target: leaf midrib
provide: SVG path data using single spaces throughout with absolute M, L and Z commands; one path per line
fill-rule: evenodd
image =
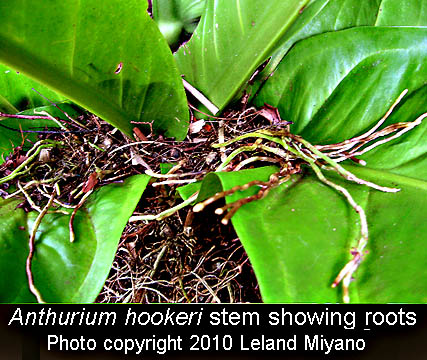
M 382 181 L 397 183 L 402 186 L 403 185 L 409 187 L 415 188 L 427 192 L 427 180 L 422 180 L 406 176 L 400 175 L 393 173 L 388 170 L 377 169 L 373 169 L 368 167 L 364 167 L 352 165 L 344 165 L 345 168 L 351 172 L 357 173 L 363 178 L 371 178 L 378 179 L 380 183 Z
M 49 64 L 44 63 L 42 59 L 33 57 L 24 49 L 17 44 L 9 40 L 7 44 L 6 39 L 0 37 L 0 45 L 8 44 L 8 53 L 0 51 L 0 61 L 7 66 L 14 69 L 19 68 L 26 76 L 47 86 L 70 99 L 96 113 L 109 118 L 110 123 L 129 135 L 131 135 L 131 128 L 130 123 L 127 129 L 120 123 L 119 119 L 127 119 L 127 114 L 117 104 L 108 101 L 103 93 L 88 84 L 83 84 L 72 79 L 68 74 L 63 71 L 55 69 L 52 71 L 53 67 Z M 67 92 L 71 94 L 80 94 L 84 93 L 86 97 L 84 99 L 80 96 L 68 96 Z M 44 76 L 36 77 L 42 70 Z

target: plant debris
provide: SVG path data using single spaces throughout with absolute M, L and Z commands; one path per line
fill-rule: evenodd
M 78 120 L 86 127 L 68 132 L 69 124 L 64 124 L 65 128 L 47 128 L 30 130 L 38 134 L 35 141 L 29 141 L 27 132 L 22 132 L 22 144 L 16 147 L 0 167 L 0 189 L 3 199 L 18 198 L 23 201 L 17 206 L 27 211 L 45 212 L 48 202 L 52 197 L 52 205 L 48 212 L 70 210 L 70 242 L 74 239 L 72 220 L 86 198 L 96 189 L 114 182 L 121 182 L 128 176 L 147 173 L 156 176 L 162 176 L 162 166 L 169 163 L 172 167 L 164 178 L 148 187 L 134 215 L 162 212 L 181 202 L 174 189 L 188 182 L 188 178 L 180 183 L 179 179 L 191 177 L 192 181 L 202 179 L 207 172 L 212 171 L 220 164 L 220 159 L 209 145 L 217 139 L 217 120 L 206 121 L 206 126 L 189 135 L 185 141 L 178 142 L 148 133 L 142 141 L 132 142 L 121 133 L 92 114 L 84 114 Z M 225 226 L 221 225 L 217 216 L 213 214 L 213 207 L 207 222 L 208 211 L 200 215 L 186 208 L 161 221 L 153 222 L 130 222 L 124 230 L 110 275 L 96 302 L 261 302 L 258 286 L 247 256 L 231 225 Z M 26 270 L 30 277 L 32 271 Z
M 281 119 L 277 109 L 266 104 L 260 110 L 246 107 L 246 102 L 239 103 L 237 108 L 225 111 L 222 118 L 211 116 L 202 122 L 193 116 L 191 130 L 185 141 L 178 142 L 134 128 L 136 141 L 132 141 L 115 129 L 92 114 L 85 114 L 74 123 L 64 123 L 60 128 L 40 130 L 37 142 L 28 140 L 23 132 L 22 141 L 0 167 L 0 192 L 4 198 L 19 197 L 23 200 L 20 205 L 25 211 L 39 211 L 41 218 L 47 211 L 48 198 L 53 207 L 48 211 L 61 211 L 65 208 L 73 209 L 70 218 L 70 241 L 74 241 L 73 218 L 88 196 L 98 188 L 136 174 L 148 174 L 153 178 L 123 233 L 109 277 L 97 302 L 260 302 L 261 298 L 254 274 L 246 254 L 229 221 L 235 212 L 244 204 L 263 198 L 270 189 L 288 180 L 291 175 L 304 171 L 303 165 L 309 166 L 321 181 L 339 191 L 361 217 L 361 238 L 356 248 L 351 249 L 352 259 L 338 275 L 332 287 L 343 281 L 344 302 L 349 302 L 348 286 L 363 257 L 363 252 L 368 240 L 367 220 L 363 210 L 353 199 L 346 189 L 333 183 L 323 175 L 322 170 L 335 171 L 348 180 L 384 191 L 394 192 L 399 189 L 387 188 L 358 178 L 337 164 L 348 158 L 363 165 L 358 156 L 383 143 L 399 136 L 421 123 L 426 114 L 412 122 L 394 124 L 378 130 L 406 92 L 406 89 L 379 122 L 366 133 L 338 144 L 314 146 L 298 136 L 291 134 L 288 122 Z M 274 163 L 281 169 L 266 182 L 256 181 L 221 192 L 191 208 L 197 193 L 184 202 L 176 194 L 176 187 L 200 180 L 210 171 L 233 171 Z M 252 186 L 260 187 L 257 194 L 226 205 L 212 204 L 228 195 Z M 223 216 L 221 225 L 215 214 Z

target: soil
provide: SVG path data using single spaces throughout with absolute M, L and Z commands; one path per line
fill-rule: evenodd
M 243 204 L 262 198 L 272 188 L 293 174 L 303 172 L 302 166 L 307 158 L 324 165 L 331 162 L 322 151 L 341 161 L 346 158 L 359 162 L 352 154 L 371 141 L 389 134 L 401 134 L 409 127 L 417 126 L 418 122 L 393 124 L 383 129 L 336 144 L 316 146 L 289 132 L 289 123 L 281 120 L 276 108 L 266 105 L 262 109 L 247 108 L 244 100 L 223 113 L 223 118 L 208 117 L 207 120 L 197 119 L 192 114 L 189 133 L 184 141 L 176 141 L 155 135 L 150 127 L 134 128 L 135 139 L 131 140 L 110 125 L 91 114 L 85 113 L 76 121 L 72 119 L 65 121 L 66 131 L 56 128 L 22 131 L 22 144 L 16 147 L 0 167 L 0 178 L 7 176 L 20 165 L 23 173 L 0 185 L 0 195 L 8 198 L 13 191 L 22 201 L 19 206 L 26 211 L 42 210 L 51 198 L 57 205 L 75 208 L 75 213 L 92 191 L 109 184 L 122 181 L 132 175 L 148 173 L 152 178 L 133 214 L 136 217 L 157 215 L 175 207 L 183 201 L 176 191 L 179 186 L 202 180 L 207 173 L 214 171 L 236 171 L 242 167 L 251 168 L 274 163 L 279 165 L 280 171 L 272 175 L 267 182 L 253 181 L 218 194 L 197 205 L 202 212 L 193 213 L 193 206 L 184 207 L 159 221 L 137 220 L 130 219 L 121 237 L 111 272 L 96 302 L 136 302 L 140 303 L 165 302 L 183 303 L 218 302 L 262 302 L 254 273 L 243 247 L 228 220 Z M 283 152 L 271 138 L 267 136 L 268 146 L 259 143 L 259 131 L 255 140 L 246 134 L 268 128 L 268 134 L 286 136 L 293 152 Z M 256 194 L 237 201 L 224 207 L 224 196 L 256 185 L 260 189 Z M 361 229 L 362 236 L 351 263 L 358 263 L 367 240 L 367 231 Z M 33 155 L 40 141 L 49 147 L 35 159 Z M 342 193 L 352 205 L 352 198 L 330 181 L 323 179 L 325 183 Z M 357 182 L 384 191 L 396 191 L 358 179 Z M 239 140 L 228 144 L 225 149 L 211 146 L 230 139 Z M 340 272 L 333 285 L 337 285 L 345 275 L 351 277 L 352 272 Z M 366 223 L 365 214 L 359 213 L 362 223 Z M 38 139 L 29 140 L 28 136 L 35 133 Z M 339 170 L 347 180 L 355 180 Z M 349 143 L 355 149 L 346 151 Z M 232 161 L 224 160 L 232 153 Z M 60 192 L 52 185 L 59 184 Z
M 184 302 L 199 303 L 222 302 L 232 303 L 241 302 L 261 302 L 257 282 L 247 256 L 231 225 L 222 225 L 213 211 L 216 206 L 212 205 L 202 213 L 193 215 L 190 231 L 184 231 L 184 224 L 188 214 L 192 214 L 191 209 L 184 209 L 161 221 L 134 225 L 128 224 L 123 234 L 121 242 L 108 279 L 103 289 L 96 302 L 127 302 L 150 303 L 171 302 L 180 303 Z M 167 204 L 167 198 L 158 197 L 158 191 L 149 188 L 138 208 L 141 212 L 149 209 L 154 199 Z
M 246 253 L 231 224 L 222 225 L 220 216 L 213 214 L 216 208 L 223 205 L 223 200 L 219 200 L 200 213 L 193 213 L 189 206 L 160 221 L 147 221 L 129 222 L 123 232 L 109 276 L 96 302 L 126 302 L 149 303 L 155 302 L 196 303 L 225 302 L 229 303 L 262 302 L 254 273 Z M 28 211 L 44 207 L 53 189 L 51 184 L 28 186 L 32 180 L 44 182 L 54 178 L 60 178 L 61 195 L 55 198 L 59 203 L 69 206 L 79 205 L 83 194 L 114 182 L 120 182 L 129 176 L 144 173 L 147 169 L 160 174 L 165 163 L 175 167 L 175 173 L 190 173 L 189 180 L 199 180 L 221 163 L 221 153 L 213 151 L 211 144 L 218 141 L 218 130 L 221 125 L 227 139 L 251 127 L 258 128 L 270 124 L 253 110 L 246 111 L 240 109 L 225 114 L 227 121 L 212 119 L 194 127 L 184 141 L 178 142 L 149 133 L 135 132 L 138 141 L 131 140 L 108 124 L 91 114 L 84 114 L 78 120 L 85 128 L 68 122 L 67 127 L 73 131 L 63 131 L 57 128 L 30 130 L 37 133 L 37 140 L 61 141 L 65 145 L 53 148 L 37 159 L 30 172 L 1 185 L 0 191 L 3 196 L 18 186 L 24 187 L 26 194 L 19 206 Z M 153 179 L 145 191 L 133 215 L 157 214 L 182 202 L 176 191 L 177 184 L 154 185 L 160 179 Z M 0 168 L 0 177 L 6 176 L 25 159 L 25 154 L 35 143 L 27 138 L 29 134 L 22 132 L 23 141 L 6 160 Z M 192 124 L 197 121 L 192 115 Z
M 223 205 L 225 201 L 221 200 L 208 206 L 200 213 L 193 213 L 190 207 L 182 209 L 164 220 L 146 223 L 129 223 L 125 229 L 109 277 L 96 302 L 120 302 L 157 303 L 167 302 L 182 303 L 214 303 L 224 302 L 229 303 L 258 302 L 262 301 L 255 275 L 245 251 L 231 224 L 225 225 L 220 223 L 221 218 L 213 213 L 216 208 Z M 212 160 L 212 149 L 210 145 L 218 139 L 218 121 L 206 122 L 200 131 L 190 134 L 184 142 L 169 142 L 160 138 L 156 144 L 150 144 L 143 149 L 145 154 L 151 153 L 143 158 L 147 165 L 155 169 L 160 169 L 159 163 L 167 163 L 180 164 L 179 172 L 193 172 L 198 179 L 202 179 L 205 173 L 214 170 L 221 161 L 218 153 Z M 148 186 L 134 214 L 157 214 L 181 202 L 174 185 Z M 248 121 L 244 127 L 266 125 L 264 120 L 258 118 L 256 122 Z M 229 121 L 227 133 L 235 131 L 238 123 Z M 235 112 L 228 112 L 229 117 L 235 119 Z M 253 120 L 257 115 L 252 115 L 249 120 Z M 198 120 L 192 118 L 193 123 Z

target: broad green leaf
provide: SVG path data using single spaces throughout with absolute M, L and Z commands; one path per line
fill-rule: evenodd
M 383 169 L 398 174 L 412 177 L 427 181 L 427 120 L 424 120 L 422 124 L 396 139 L 375 148 L 361 157 L 367 162 L 369 167 L 377 169 Z M 391 115 L 386 123 L 387 125 L 399 122 L 409 122 L 413 121 L 422 113 L 427 112 L 427 86 L 425 85 L 415 91 L 404 100 L 402 105 Z
M 125 226 L 149 180 L 147 175 L 136 175 L 119 184 L 113 184 L 103 187 L 90 196 L 85 206 L 78 211 L 74 223 L 76 238 L 75 243 L 70 243 L 68 226 L 69 216 L 60 214 L 49 214 L 44 217 L 36 237 L 36 248 L 33 260 L 32 270 L 36 284 L 46 302 L 79 302 L 84 303 L 93 302 L 100 291 L 109 273 L 121 234 Z M 12 278 L 5 276 L 0 277 L 0 302 L 33 302 L 36 298 L 29 292 L 25 269 L 25 261 L 28 254 L 28 238 L 37 214 L 33 213 L 26 214 L 22 209 L 15 209 L 20 200 L 1 200 L 0 212 L 3 220 L 0 229 L 0 268 L 4 274 L 13 274 Z
M 179 0 L 180 8 L 180 16 L 184 24 L 184 28 L 187 33 L 193 33 L 203 12 L 205 9 L 207 0 Z
M 179 16 L 179 9 L 178 11 L 179 2 L 175 0 L 154 0 L 152 4 L 152 9 L 153 19 L 156 21 L 160 31 L 167 41 L 169 45 L 173 45 L 177 43 L 180 35 L 184 26 Z
M 397 26 L 427 26 L 427 5 L 425 0 L 408 0 L 404 1 L 400 0 L 382 0 L 375 26 L 388 26 L 392 25 Z
M 154 22 L 149 17 L 143 2 L 138 0 L 123 1 L 67 0 L 59 2 L 53 0 L 28 2 L 23 0 L 12 1 L 3 1 L 0 5 L 0 62 L 45 85 L 101 117 L 127 134 L 132 137 L 133 121 L 154 122 L 154 130 L 165 132 L 167 136 L 183 139 L 186 135 L 188 124 L 188 111 L 184 89 L 170 50 Z M 55 101 L 60 97 L 50 99 Z
M 280 64 L 275 73 L 266 83 L 255 100 L 258 105 L 267 103 L 278 108 L 282 118 L 293 122 L 292 132 L 300 135 L 315 144 L 322 144 L 339 142 L 360 134 L 372 127 L 386 112 L 404 88 L 410 90 L 387 122 L 387 124 L 403 121 L 412 121 L 427 110 L 425 106 L 427 98 L 426 84 L 427 74 L 427 27 L 360 27 L 316 36 L 297 43 Z M 413 161 L 424 161 L 427 148 L 422 138 L 426 131 L 425 123 L 396 140 L 390 145 L 401 155 L 393 157 L 390 151 L 386 153 L 380 148 L 366 157 L 371 167 L 389 169 L 393 172 L 399 173 L 400 166 Z
M 12 151 L 14 147 L 25 144 L 24 139 L 30 140 L 34 142 L 37 141 L 37 131 L 44 131 L 46 127 L 51 128 L 55 128 L 59 126 L 55 121 L 46 119 L 28 119 L 6 118 L 0 117 L 0 163 L 3 163 L 4 158 Z M 74 118 L 82 113 L 76 109 L 76 107 L 71 104 L 65 102 L 55 105 L 43 106 L 26 110 L 18 113 L 18 115 L 36 115 L 41 116 L 40 112 L 45 112 L 54 117 L 67 120 L 66 114 Z M 11 111 L 11 113 L 15 113 L 16 111 Z
M 352 167 L 347 166 L 349 170 L 361 177 L 381 184 L 398 187 L 402 190 L 395 194 L 387 194 L 370 189 L 364 204 L 370 224 L 370 234 L 371 240 L 368 247 L 365 264 L 363 262 L 357 275 L 359 282 L 355 282 L 354 293 L 355 300 L 361 302 L 427 302 L 427 271 L 425 265 L 427 261 L 427 252 L 421 250 L 426 239 L 427 224 L 424 220 L 427 212 L 427 181 L 414 179 L 410 177 L 395 175 L 386 171 Z
M 278 41 L 299 15 L 299 11 L 310 0 L 289 0 L 285 2 L 279 0 L 264 2 L 247 0 L 243 1 L 215 0 L 209 0 L 198 26 L 189 42 L 182 46 L 175 55 L 178 66 L 187 81 L 198 89 L 212 102 L 221 109 L 230 102 L 238 91 L 249 79 L 254 70 L 268 57 Z
M 1 291 L 0 298 L 0 302 L 16 302 L 24 296 L 28 298 L 28 289 L 23 285 L 27 280 L 25 270 L 25 265 L 28 252 L 28 241 L 29 235 L 26 220 L 26 215 L 23 209 L 14 209 L 22 201 L 16 200 L 5 200 L 0 199 L 0 215 L 1 219 L 0 226 L 0 269 L 2 276 L 0 276 L 0 287 Z M 13 281 L 10 275 L 13 275 Z
M 341 291 L 329 287 L 336 275 L 350 258 L 350 248 L 356 244 L 359 238 L 359 218 L 341 195 L 319 181 L 314 175 L 307 174 L 303 176 L 296 176 L 278 188 L 272 190 L 266 198 L 242 206 L 232 218 L 233 225 L 249 257 L 259 283 L 264 302 L 341 302 Z M 334 176 L 329 178 L 346 187 L 367 212 L 370 235 L 368 250 L 351 286 L 351 297 L 353 302 L 425 302 L 427 298 L 427 283 L 423 280 L 427 275 L 425 266 L 427 255 L 423 249 L 427 225 L 419 216 L 426 213 L 427 182 L 380 171 L 355 167 L 347 167 L 362 178 L 382 184 L 401 188 L 401 192 L 394 194 L 384 193 L 359 185 L 351 184 Z M 238 172 L 209 174 L 205 179 L 200 190 L 202 199 L 220 190 L 243 184 L 255 179 L 267 180 L 270 174 L 278 171 L 273 167 Z M 239 192 L 227 198 L 227 203 L 255 193 L 257 186 L 243 193 Z
M 294 46 L 262 89 L 256 101 L 259 106 L 266 102 L 279 108 L 282 118 L 295 122 L 290 130 L 317 144 L 338 142 L 363 133 L 378 121 L 405 87 L 410 91 L 384 125 L 413 120 L 426 111 L 427 90 L 426 85 L 427 28 L 385 28 L 363 27 L 319 35 L 302 41 Z M 260 202 L 247 204 L 234 216 L 233 223 L 248 253 L 257 275 L 264 301 L 339 301 L 338 293 L 329 288 L 333 278 L 350 257 L 348 249 L 356 243 L 358 236 L 358 218 L 343 197 L 311 176 L 303 176 L 297 184 L 283 185 Z M 427 297 L 424 265 L 427 259 L 426 253 L 419 251 L 425 238 L 423 215 L 427 211 L 425 199 L 427 194 L 426 151 L 425 140 L 426 124 L 424 123 L 403 136 L 368 153 L 363 157 L 368 163 L 368 168 L 348 167 L 357 175 L 380 184 L 398 187 L 402 190 L 396 194 L 387 194 L 339 180 L 340 184 L 346 187 L 367 212 L 371 240 L 364 260 L 352 286 L 352 301 L 357 302 L 425 302 Z M 267 239 L 265 247 L 271 250 L 270 255 L 279 250 L 284 253 L 283 258 L 276 255 L 274 259 L 280 269 L 267 268 L 275 274 L 270 278 L 266 272 L 268 256 L 258 253 L 256 242 L 258 238 Z M 225 188 L 233 187 L 233 183 L 223 184 Z
M 259 77 L 261 81 L 265 80 L 275 69 L 285 55 L 296 42 L 312 36 L 327 32 L 336 31 L 359 26 L 375 25 L 381 0 L 369 0 L 365 1 L 355 0 L 315 0 L 309 4 L 280 40 L 278 43 L 270 61 L 262 72 Z
M 369 0 L 365 1 L 353 0 L 314 0 L 307 5 L 303 12 L 279 41 L 274 52 L 271 57 L 271 59 L 265 68 L 257 77 L 254 85 L 249 92 L 254 93 L 260 86 L 275 70 L 280 62 L 290 49 L 296 42 L 318 34 L 346 29 L 354 27 L 363 26 L 426 26 L 427 22 L 426 5 L 424 0 L 409 0 L 403 2 L 399 0 Z
M 16 71 L 4 65 L 0 64 L 0 111 L 6 113 L 12 114 L 29 109 L 39 107 L 45 105 L 51 105 L 47 99 L 58 101 L 59 100 L 65 100 L 65 98 L 59 95 L 48 88 Z
M 154 20 L 157 22 L 160 30 L 170 45 L 176 45 L 183 30 L 189 33 L 192 33 L 197 25 L 197 21 L 202 14 L 206 4 L 206 0 L 153 0 L 152 5 L 152 11 Z

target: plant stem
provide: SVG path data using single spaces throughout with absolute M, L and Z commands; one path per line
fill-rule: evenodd
M 220 172 L 223 171 L 226 166 L 239 154 L 246 151 L 253 151 L 257 149 L 258 145 L 259 144 L 256 144 L 248 146 L 243 146 L 236 149 L 220 164 L 216 170 L 216 172 Z
M 198 193 L 199 192 L 195 192 L 193 195 L 186 200 L 179 204 L 156 215 L 146 215 L 134 216 L 130 217 L 129 222 L 142 221 L 162 220 L 163 219 L 174 214 L 177 211 L 189 205 L 194 201 L 197 199 Z

